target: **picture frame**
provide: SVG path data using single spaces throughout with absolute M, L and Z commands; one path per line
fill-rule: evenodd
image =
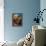
M 12 13 L 12 26 L 22 26 L 22 22 L 23 18 L 22 13 Z

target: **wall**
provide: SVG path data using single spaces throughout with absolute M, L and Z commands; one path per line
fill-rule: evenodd
M 0 42 L 4 41 L 4 0 L 0 0 Z
M 41 0 L 40 3 L 40 7 L 41 11 L 44 9 L 46 9 L 46 0 Z M 41 20 L 40 25 L 46 26 L 46 11 L 44 11 L 43 14 L 42 18 L 43 16 L 43 23 Z
M 35 12 L 39 11 L 40 7 L 40 0 L 7 0 L 3 1 L 5 2 L 4 6 L 5 5 L 4 9 L 5 7 L 4 12 L 4 29 L 5 27 L 4 32 L 5 40 L 10 41 L 17 41 L 21 38 L 25 36 L 30 30 L 31 32 L 32 26 L 32 22 L 34 18 L 35 16 L 36 18 L 36 16 Z M 18 13 L 23 13 L 23 25 L 20 27 L 12 27 L 12 13 L 15 13 L 13 12 Z

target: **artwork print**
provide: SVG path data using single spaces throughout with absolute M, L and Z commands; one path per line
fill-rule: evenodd
M 12 26 L 22 26 L 22 20 L 23 16 L 22 18 L 22 13 L 13 13 L 12 16 Z

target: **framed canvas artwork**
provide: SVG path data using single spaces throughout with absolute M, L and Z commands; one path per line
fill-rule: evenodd
M 12 26 L 22 26 L 22 20 L 23 18 L 22 13 L 13 13 L 12 16 Z

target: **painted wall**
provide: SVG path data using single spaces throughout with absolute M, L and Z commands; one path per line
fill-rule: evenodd
M 40 7 L 41 11 L 44 9 L 46 9 L 46 0 L 41 0 L 40 3 Z M 42 16 L 44 20 L 43 23 L 41 20 L 40 25 L 46 26 L 46 11 L 44 11 L 43 14 L 43 16 Z
M 0 42 L 4 41 L 4 0 L 0 0 Z
M 40 0 L 7 0 L 3 1 L 5 2 L 4 6 L 5 4 L 4 15 L 4 27 L 5 29 L 4 30 L 5 40 L 10 41 L 17 41 L 21 38 L 25 36 L 30 30 L 31 32 L 32 26 L 32 22 L 34 18 L 35 16 L 36 18 L 36 16 L 35 12 L 39 11 L 40 7 Z M 19 27 L 12 27 L 12 13 L 15 13 L 13 12 L 18 13 L 23 13 L 23 26 Z

